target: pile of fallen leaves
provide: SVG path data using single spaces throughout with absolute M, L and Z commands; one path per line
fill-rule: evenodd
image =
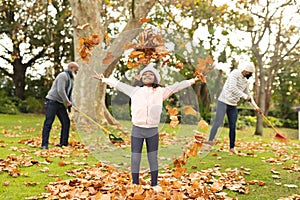
M 159 174 L 159 185 L 161 188 L 160 192 L 150 186 L 150 177 L 149 173 L 141 173 L 141 185 L 135 185 L 131 183 L 131 176 L 129 172 L 118 169 L 110 165 L 99 162 L 94 167 L 87 166 L 83 168 L 67 171 L 67 175 L 74 177 L 74 179 L 54 182 L 50 183 L 46 188 L 49 193 L 44 193 L 39 196 L 27 198 L 30 199 L 46 198 L 51 199 L 126 199 L 192 199 L 196 198 L 211 199 L 232 199 L 222 190 L 226 189 L 245 194 L 249 193 L 248 185 L 256 184 L 264 187 L 264 182 L 255 180 L 248 181 L 243 177 L 248 174 L 244 168 L 238 169 L 226 169 L 225 172 L 221 172 L 221 167 L 217 166 L 212 169 L 208 169 L 195 172 L 188 174 L 187 170 L 184 166 L 190 156 L 196 156 L 199 149 L 205 139 L 204 135 L 199 132 L 195 132 L 193 144 L 186 150 L 181 158 L 174 160 L 174 168 L 166 168 L 165 171 Z
M 158 182 L 161 188 L 161 192 L 156 190 L 150 186 L 150 178 L 148 173 L 141 174 L 141 185 L 135 185 L 131 183 L 131 175 L 126 171 L 118 170 L 111 166 L 99 162 L 95 166 L 66 171 L 68 175 L 74 177 L 74 179 L 55 182 L 50 183 L 46 188 L 48 192 L 35 197 L 26 198 L 29 199 L 46 198 L 51 199 L 134 199 L 192 199 L 198 198 L 207 199 L 232 199 L 224 192 L 222 190 L 226 189 L 245 194 L 249 193 L 248 185 L 251 184 L 265 185 L 259 181 L 246 181 L 244 177 L 244 173 L 243 169 L 226 169 L 225 172 L 221 172 L 219 167 L 194 172 L 189 174 L 185 173 L 180 177 L 177 178 L 171 175 L 173 170 L 172 168 L 166 169 L 164 173 L 160 173 Z

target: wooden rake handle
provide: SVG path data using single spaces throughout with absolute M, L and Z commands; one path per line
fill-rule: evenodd
M 280 133 L 279 132 L 268 119 L 262 112 L 260 108 L 258 106 L 252 98 L 250 102 L 249 100 L 249 102 L 253 107 L 256 111 L 258 113 L 259 113 L 268 124 L 268 125 L 272 127 L 272 128 L 276 133 Z
M 110 134 L 110 131 L 104 127 L 102 126 L 97 122 L 87 115 L 81 111 L 75 106 L 74 105 L 71 107 L 75 109 L 73 110 L 75 110 L 88 119 L 96 125 L 101 129 L 107 134 Z

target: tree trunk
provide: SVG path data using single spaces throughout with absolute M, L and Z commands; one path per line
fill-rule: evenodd
M 209 120 L 206 114 L 210 113 L 210 105 L 211 101 L 210 100 L 210 96 L 208 88 L 206 84 L 196 83 L 193 88 L 197 96 L 198 101 L 199 109 L 200 114 L 202 114 L 201 118 L 202 117 L 207 121 Z
M 265 88 L 265 74 L 262 62 L 259 62 L 259 84 L 260 82 L 259 88 L 259 92 L 257 96 L 258 96 L 258 105 L 262 111 L 263 113 L 265 109 L 265 95 L 266 97 Z M 262 136 L 263 134 L 263 119 L 261 115 L 259 114 L 257 114 L 257 121 L 256 126 L 255 135 L 258 135 Z
M 141 27 L 143 23 L 139 23 L 139 19 L 146 17 L 148 13 L 155 3 L 155 0 L 150 0 L 143 3 L 138 3 L 138 4 L 134 17 L 127 24 L 127 25 L 120 35 L 115 39 L 108 49 L 105 50 L 101 48 L 101 44 L 95 47 L 92 51 L 91 59 L 89 63 L 83 63 L 77 51 L 75 53 L 75 60 L 80 65 L 80 69 L 76 77 L 73 96 L 77 105 L 81 111 L 87 114 L 88 116 L 96 118 L 99 123 L 104 124 L 118 124 L 117 120 L 111 115 L 106 107 L 105 103 L 106 85 L 101 83 L 102 82 L 92 78 L 94 72 L 103 73 L 105 77 L 109 77 L 123 53 L 123 45 L 135 38 L 138 32 L 137 28 Z M 100 20 L 95 16 L 100 16 L 102 2 L 98 0 L 83 1 L 77 0 L 71 0 L 71 5 L 73 14 L 74 32 L 74 39 L 75 49 L 77 49 L 79 36 L 80 37 L 90 38 L 92 34 L 99 34 L 102 42 L 106 27 L 102 27 Z M 108 64 L 102 62 L 108 53 L 112 53 L 113 57 Z M 79 25 L 82 25 L 88 23 L 90 24 L 88 28 L 81 30 L 75 28 Z M 76 123 L 85 119 L 78 115 L 74 118 Z
M 26 67 L 23 66 L 20 60 L 20 59 L 16 60 L 15 61 L 13 67 L 14 74 L 12 76 L 15 87 L 16 95 L 19 99 L 24 100 L 25 100 L 25 79 Z

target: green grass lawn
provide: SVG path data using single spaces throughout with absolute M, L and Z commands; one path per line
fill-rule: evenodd
M 21 114 L 15 115 L 8 115 L 0 114 L 0 145 L 1 149 L 0 154 L 0 199 L 26 199 L 26 197 L 36 196 L 44 192 L 48 192 L 43 188 L 50 182 L 61 180 L 73 179 L 65 174 L 66 171 L 93 165 L 100 161 L 105 161 L 117 164 L 122 168 L 129 169 L 129 163 L 130 147 L 126 147 L 121 150 L 114 152 L 108 144 L 107 136 L 100 131 L 94 131 L 103 138 L 99 143 L 101 147 L 101 151 L 90 151 L 88 154 L 83 148 L 70 148 L 63 151 L 53 145 L 59 142 L 59 123 L 56 119 L 51 132 L 50 147 L 57 155 L 49 155 L 39 149 L 41 138 L 41 131 L 44 119 L 44 115 Z M 213 169 L 217 167 L 220 171 L 224 172 L 229 169 L 240 169 L 248 173 L 244 175 L 247 181 L 256 180 L 264 182 L 264 187 L 257 184 L 249 185 L 249 194 L 242 194 L 228 190 L 224 191 L 232 198 L 245 199 L 267 199 L 277 199 L 290 196 L 294 194 L 300 194 L 300 166 L 299 161 L 300 143 L 297 139 L 298 130 L 292 129 L 279 129 L 279 131 L 291 139 L 289 144 L 280 143 L 274 140 L 274 131 L 269 128 L 265 128 L 263 137 L 253 136 L 254 127 L 249 127 L 244 130 L 238 130 L 237 135 L 237 150 L 242 154 L 236 155 L 231 155 L 228 151 L 228 128 L 221 128 L 217 136 L 218 140 L 218 144 L 204 157 L 198 156 L 194 157 L 190 157 L 185 167 L 188 169 L 188 173 L 209 169 Z M 193 140 L 193 130 L 197 128 L 195 125 L 181 125 L 173 130 L 169 125 L 163 124 L 159 128 L 159 133 L 169 133 L 168 137 L 173 137 L 169 142 L 167 139 L 160 143 L 159 158 L 160 156 L 161 171 L 163 171 L 165 165 L 172 165 L 172 158 L 180 156 L 188 143 Z M 90 142 L 94 140 L 92 133 L 73 128 L 70 135 L 70 141 L 75 142 L 88 140 Z M 121 122 L 127 133 L 126 139 L 130 136 L 130 132 L 131 122 Z M 144 167 L 147 168 L 146 155 L 142 155 L 145 163 Z M 298 186 L 298 188 L 288 187 L 286 186 Z M 278 171 L 278 175 L 273 173 Z

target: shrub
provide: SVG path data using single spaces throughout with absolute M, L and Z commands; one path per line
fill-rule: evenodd
M 7 97 L 6 93 L 4 91 L 0 91 L 0 113 L 7 114 L 16 114 L 18 111 L 18 109 L 14 103 L 11 99 Z
M 109 108 L 108 108 L 111 114 L 118 120 L 129 120 L 131 119 L 130 112 L 130 108 L 128 104 L 119 105 L 115 104 L 113 106 L 109 106 Z
M 283 127 L 283 120 L 280 119 L 275 117 L 274 117 L 271 116 L 267 117 L 271 124 L 276 127 Z M 264 126 L 270 126 L 266 121 L 265 119 L 264 122 Z
M 37 100 L 36 98 L 29 96 L 26 100 L 26 111 L 30 113 L 42 113 L 44 108 L 43 102 L 41 100 Z
M 283 121 L 283 127 L 290 128 L 292 128 L 297 129 L 298 127 L 298 121 L 297 120 L 293 120 L 287 119 Z

